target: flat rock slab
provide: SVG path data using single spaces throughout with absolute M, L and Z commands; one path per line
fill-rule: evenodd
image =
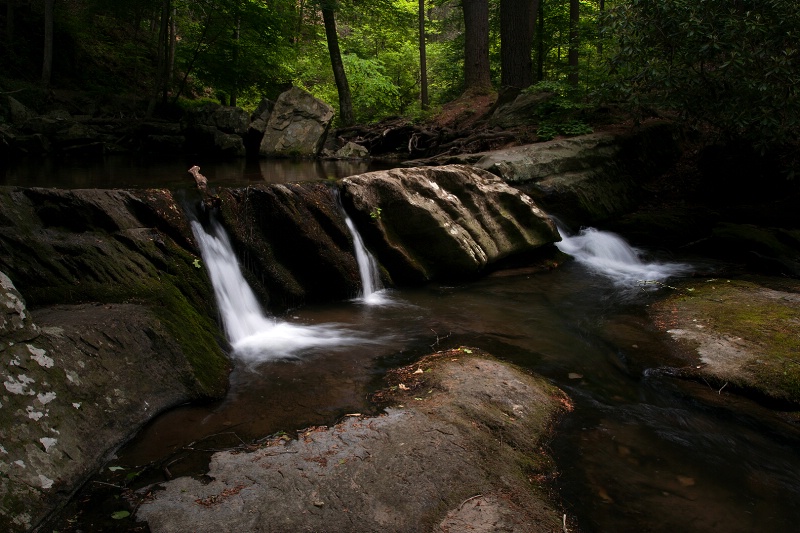
M 680 374 L 692 378 L 700 378 L 716 383 L 718 387 L 750 391 L 764 397 L 800 405 L 800 281 L 778 278 L 754 278 L 753 280 L 697 279 L 677 285 L 675 294 L 651 307 L 651 315 L 659 328 L 666 331 L 689 357 L 693 365 L 681 370 Z
M 429 356 L 413 366 L 393 373 L 389 379 L 394 385 L 377 396 L 396 405 L 377 418 L 352 415 L 333 427 L 317 427 L 302 431 L 296 439 L 278 436 L 257 447 L 214 454 L 207 477 L 184 477 L 144 490 L 148 494 L 136 513 L 137 520 L 146 520 L 152 532 L 285 531 L 411 532 L 426 531 L 560 531 L 560 515 L 537 483 L 538 475 L 553 466 L 538 444 L 558 412 L 570 404 L 563 394 L 543 380 L 469 349 L 458 349 Z

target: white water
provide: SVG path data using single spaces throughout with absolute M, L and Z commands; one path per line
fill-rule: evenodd
M 234 355 L 246 362 L 252 364 L 274 359 L 295 357 L 310 348 L 349 345 L 370 342 L 354 333 L 333 324 L 307 326 L 293 324 L 266 316 L 252 290 L 244 278 L 226 233 L 219 223 L 212 219 L 209 234 L 198 221 L 192 221 L 192 228 L 199 245 L 204 263 L 209 272 L 226 335 L 233 349 Z
M 380 273 L 378 264 L 373 255 L 369 252 L 364 243 L 352 220 L 347 214 L 338 198 L 338 192 L 335 192 L 337 203 L 354 242 L 354 253 L 357 261 L 362 287 L 362 293 L 359 299 L 362 303 L 369 305 L 385 305 L 391 302 L 387 292 L 383 287 L 380 277 Z
M 559 226 L 559 232 L 562 238 L 556 245 L 561 251 L 573 257 L 591 271 L 609 278 L 619 285 L 638 286 L 660 283 L 671 277 L 688 273 L 691 269 L 690 265 L 679 263 L 644 262 L 640 251 L 632 247 L 618 235 L 593 228 L 582 229 L 578 235 L 571 236 Z

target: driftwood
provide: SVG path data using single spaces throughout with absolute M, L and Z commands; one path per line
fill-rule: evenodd
M 191 167 L 188 171 L 194 178 L 198 189 L 203 196 L 203 202 L 206 207 L 211 208 L 218 207 L 220 204 L 220 199 L 213 191 L 208 189 L 208 179 L 200 173 L 200 167 L 196 165 Z
M 367 148 L 372 156 L 377 156 L 391 154 L 411 158 L 434 157 L 445 153 L 481 151 L 496 148 L 500 145 L 515 141 L 518 137 L 517 133 L 506 131 L 493 131 L 482 127 L 459 130 L 444 127 L 415 125 L 402 118 L 393 118 L 371 125 L 361 125 L 338 129 L 335 134 L 340 143 L 353 142 Z

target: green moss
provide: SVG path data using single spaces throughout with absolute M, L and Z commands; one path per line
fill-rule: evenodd
M 744 375 L 739 385 L 759 388 L 774 397 L 800 402 L 800 310 L 795 299 L 781 298 L 778 293 L 772 293 L 755 283 L 744 281 L 715 280 L 693 284 L 685 295 L 676 299 L 678 304 L 690 313 L 708 321 L 709 327 L 721 334 L 732 337 L 740 337 L 755 347 L 754 356 L 744 367 L 750 378 Z

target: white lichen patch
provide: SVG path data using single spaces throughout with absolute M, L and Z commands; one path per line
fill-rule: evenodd
M 69 370 L 71 371 L 66 371 L 66 376 L 69 381 L 74 384 L 78 385 L 82 384 L 80 378 L 76 372 Z
M 45 405 L 54 400 L 57 396 L 55 392 L 48 392 L 43 394 L 39 393 L 37 396 L 37 398 L 42 405 Z
M 4 383 L 5 388 L 11 393 L 20 395 L 27 394 L 34 394 L 34 392 L 26 390 L 28 385 L 36 381 L 23 374 L 21 374 L 16 378 L 13 376 L 8 376 L 7 380 Z
M 41 418 L 45 416 L 45 414 L 41 412 L 37 411 L 36 412 L 32 406 L 27 406 L 26 410 L 28 417 L 29 418 L 35 421 L 39 421 Z
M 8 362 L 9 366 L 19 366 L 21 363 L 21 361 L 16 357 Z
M 41 474 L 38 475 L 39 479 L 41 483 L 41 488 L 44 489 L 50 489 L 53 485 L 54 481 Z
M 15 464 L 20 467 L 23 468 L 27 468 L 26 464 L 21 460 L 17 460 L 12 464 Z
M 5 454 L 7 455 L 8 453 L 4 446 L 0 445 L 0 453 Z
M 31 358 L 35 361 L 41 366 L 45 368 L 50 368 L 54 366 L 54 362 L 52 358 L 48 357 L 45 350 L 36 347 L 29 344 L 26 346 L 31 354 Z
M 75 409 L 80 409 L 81 405 L 81 403 L 79 402 L 73 402 L 72 405 Z
M 50 449 L 54 447 L 57 443 L 57 439 L 49 437 L 43 437 L 38 440 L 42 443 L 42 444 L 45 450 L 45 452 L 49 453 Z

